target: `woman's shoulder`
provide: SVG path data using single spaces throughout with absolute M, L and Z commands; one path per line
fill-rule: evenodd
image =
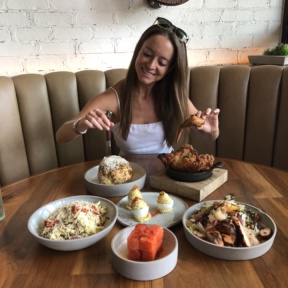
M 113 86 L 112 87 L 116 92 L 120 98 L 121 98 L 121 97 L 123 93 L 122 91 L 123 91 L 125 86 L 126 80 L 125 78 L 123 79 L 118 82 Z
M 95 98 L 99 99 L 107 97 L 115 97 L 115 92 L 119 98 L 122 93 L 121 92 L 124 86 L 124 80 L 125 79 L 121 80 L 112 86 L 108 87 L 106 90 L 95 96 Z
M 124 89 L 126 81 L 125 77 L 124 79 L 123 79 L 118 82 L 113 86 L 112 87 L 119 93 Z

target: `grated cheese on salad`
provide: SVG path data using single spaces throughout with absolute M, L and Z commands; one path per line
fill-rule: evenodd
M 84 201 L 76 201 L 62 207 L 58 209 L 47 218 L 44 222 L 42 231 L 40 232 L 40 236 L 48 239 L 55 240 L 62 240 L 77 239 L 86 237 L 97 233 L 103 230 L 106 219 L 105 215 L 107 212 L 107 207 L 99 202 L 95 203 Z

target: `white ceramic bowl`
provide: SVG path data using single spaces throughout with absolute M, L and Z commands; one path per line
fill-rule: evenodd
M 271 247 L 274 241 L 277 232 L 277 228 L 275 223 L 271 217 L 257 208 L 253 206 L 244 203 L 238 202 L 237 203 L 245 205 L 246 209 L 256 212 L 260 215 L 261 219 L 261 223 L 273 230 L 273 234 L 270 239 L 264 242 L 257 246 L 249 247 L 225 247 L 217 245 L 201 239 L 190 232 L 186 225 L 186 221 L 190 218 L 190 216 L 200 209 L 202 205 L 207 204 L 212 204 L 215 200 L 211 201 L 207 201 L 196 204 L 187 209 L 183 216 L 182 221 L 185 236 L 189 243 L 195 248 L 203 253 L 216 258 L 227 260 L 244 260 L 253 259 L 261 256 L 265 254 Z
M 109 200 L 99 197 L 95 196 L 83 195 L 73 196 L 57 200 L 43 206 L 36 211 L 32 214 L 28 221 L 28 229 L 30 232 L 38 242 L 47 247 L 56 250 L 66 251 L 70 251 L 82 249 L 90 246 L 96 243 L 103 238 L 110 232 L 114 225 L 117 219 L 118 215 L 118 211 L 114 203 Z M 65 205 L 73 202 L 79 200 L 86 201 L 95 203 L 99 201 L 108 207 L 108 211 L 106 215 L 108 219 L 104 225 L 105 229 L 94 235 L 79 239 L 67 240 L 52 240 L 44 238 L 40 236 L 38 231 L 40 226 L 48 217 L 52 213 L 59 208 Z
M 140 281 L 147 281 L 157 279 L 163 277 L 171 272 L 175 267 L 177 263 L 178 255 L 178 242 L 176 237 L 171 231 L 164 227 L 163 248 L 156 260 L 144 262 L 145 261 L 133 261 L 128 259 L 127 239 L 130 234 L 135 227 L 136 226 L 130 226 L 123 229 L 113 237 L 111 244 L 112 252 L 112 263 L 116 271 L 127 278 Z
M 99 165 L 92 168 L 87 171 L 84 176 L 86 189 L 91 193 L 98 196 L 105 197 L 111 197 L 126 196 L 135 184 L 140 189 L 144 188 L 146 177 L 146 173 L 144 169 L 137 163 L 129 162 L 129 163 L 133 170 L 134 174 L 130 180 L 126 182 L 121 184 L 107 185 L 99 183 L 97 177 Z

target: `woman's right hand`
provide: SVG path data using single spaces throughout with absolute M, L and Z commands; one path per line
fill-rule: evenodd
M 114 123 L 108 119 L 107 114 L 102 111 L 98 109 L 94 109 L 94 110 L 89 111 L 84 118 L 81 119 L 78 124 L 78 128 L 81 132 L 83 129 L 83 131 L 90 128 L 95 128 L 101 130 L 110 130 L 110 127 L 114 126 Z
M 76 138 L 80 134 L 84 134 L 87 130 L 88 129 L 95 128 L 101 130 L 110 130 L 111 127 L 114 126 L 114 122 L 111 122 L 108 118 L 105 113 L 98 109 L 94 109 L 89 112 L 84 116 L 83 113 L 78 114 L 78 118 L 75 117 L 74 120 L 71 120 L 66 122 L 60 127 L 56 133 L 56 138 L 57 142 L 62 143 L 64 143 L 72 140 Z M 76 132 L 74 127 L 72 130 L 72 128 L 76 120 L 78 119 L 77 128 L 76 126 L 77 132 Z

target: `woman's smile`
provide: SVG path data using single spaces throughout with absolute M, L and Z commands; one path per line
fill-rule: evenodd
M 154 77 L 156 74 L 151 71 L 149 71 L 143 67 L 142 70 L 145 75 L 149 77 Z

